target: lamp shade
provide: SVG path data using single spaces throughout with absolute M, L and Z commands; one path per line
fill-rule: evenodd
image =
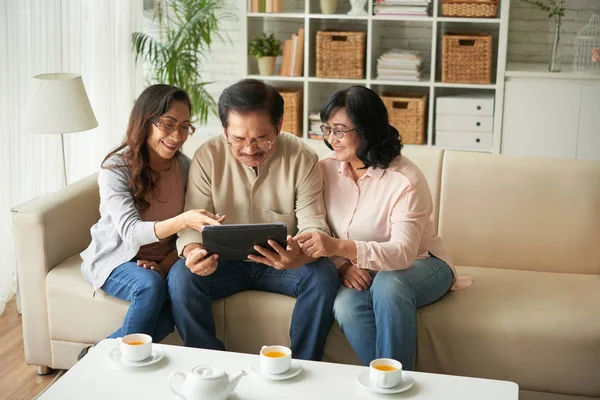
M 35 133 L 54 133 L 58 134 L 85 131 L 97 127 L 98 123 L 90 104 L 81 76 L 77 74 L 67 73 L 49 73 L 35 76 L 32 81 L 27 100 L 26 112 L 23 117 L 23 128 L 26 132 Z

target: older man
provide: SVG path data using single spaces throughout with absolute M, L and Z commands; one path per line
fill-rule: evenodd
M 292 350 L 295 358 L 318 360 L 322 358 L 325 342 L 333 320 L 332 307 L 340 283 L 335 267 L 329 259 L 323 258 L 315 261 L 302 253 L 300 246 L 291 237 L 297 233 L 319 231 L 330 235 L 323 198 L 323 183 L 317 155 L 297 137 L 281 132 L 283 112 L 283 99 L 274 88 L 259 81 L 247 79 L 226 88 L 219 99 L 218 110 L 225 134 L 211 139 L 197 150 L 191 165 L 185 205 L 185 209 L 203 209 L 226 216 L 226 222 L 236 224 L 286 222 L 289 234 L 286 248 L 270 242 L 275 252 L 259 247 L 260 256 L 249 256 L 251 261 L 218 261 L 218 254 L 207 257 L 207 251 L 202 247 L 202 233 L 189 229 L 181 233 L 177 243 L 179 253 L 186 259 L 185 264 L 177 263 L 170 271 L 168 282 L 175 324 L 187 346 L 224 350 L 224 345 L 216 336 L 211 304 L 212 300 L 226 297 L 245 290 L 261 290 L 297 297 L 290 328 Z

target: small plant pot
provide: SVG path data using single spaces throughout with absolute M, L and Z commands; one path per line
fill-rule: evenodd
M 259 74 L 263 76 L 268 76 L 273 74 L 275 67 L 276 57 L 262 57 L 257 59 Z
M 337 7 L 337 0 L 320 0 L 320 4 L 321 12 L 324 14 L 335 14 Z

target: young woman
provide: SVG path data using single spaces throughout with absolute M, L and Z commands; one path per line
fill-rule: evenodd
M 451 288 L 456 289 L 470 285 L 469 278 L 458 280 L 449 257 L 430 219 L 433 203 L 428 185 L 419 168 L 401 153 L 402 146 L 398 131 L 389 125 L 387 111 L 379 96 L 366 87 L 354 86 L 334 93 L 321 111 L 322 129 L 326 143 L 334 152 L 320 162 L 325 182 L 325 199 L 329 224 L 336 238 L 313 232 L 298 236 L 304 252 L 313 257 L 332 257 L 343 285 L 338 292 L 334 306 L 335 317 L 354 350 L 366 366 L 375 358 L 392 358 L 400 361 L 406 370 L 414 369 L 416 346 L 416 310 L 441 298 Z
M 185 228 L 201 230 L 207 224 L 219 224 L 224 219 L 202 210 L 190 210 L 183 213 L 185 191 L 190 160 L 179 150 L 195 129 L 190 123 L 191 101 L 185 92 L 173 86 L 158 84 L 146 88 L 136 101 L 130 115 L 127 131 L 123 143 L 108 154 L 102 164 L 98 179 L 100 195 L 100 219 L 91 229 L 92 242 L 81 254 L 83 261 L 81 268 L 83 276 L 93 286 L 94 292 L 100 288 L 109 295 L 128 301 L 130 305 L 122 326 L 109 337 L 114 338 L 133 333 L 143 333 L 151 335 L 156 343 L 172 332 L 174 326 L 167 300 L 168 294 L 165 278 L 174 263 L 181 262 L 175 248 L 176 233 Z M 86 347 L 80 356 L 88 352 Z

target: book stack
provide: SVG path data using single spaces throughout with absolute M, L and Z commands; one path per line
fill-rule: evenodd
M 255 13 L 283 13 L 283 0 L 251 0 L 250 8 L 250 12 Z
M 323 135 L 319 127 L 322 125 L 319 112 L 311 112 L 309 115 L 309 129 L 308 136 L 310 139 L 321 140 L 323 139 Z
M 425 17 L 430 15 L 431 0 L 375 0 L 374 5 L 374 15 L 386 15 L 409 16 L 421 16 Z
M 423 66 L 423 62 L 421 54 L 417 51 L 413 51 L 400 49 L 393 49 L 380 56 L 377 62 L 377 67 L 378 79 L 385 80 L 421 81 L 421 73 Z
M 304 54 L 304 50 L 305 32 L 304 28 L 300 28 L 297 34 L 293 34 L 291 38 L 284 41 L 283 55 L 280 72 L 280 76 L 303 76 Z

